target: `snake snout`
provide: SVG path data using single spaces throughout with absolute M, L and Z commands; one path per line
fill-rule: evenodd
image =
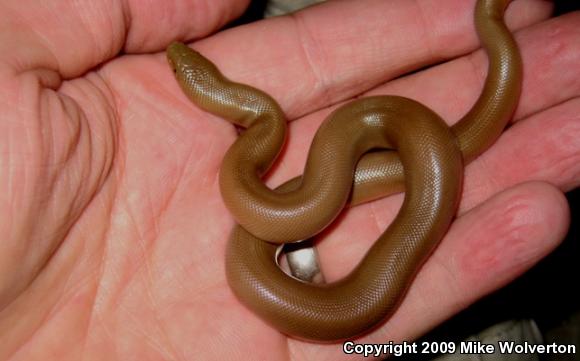
M 205 69 L 216 67 L 199 53 L 181 42 L 173 42 L 168 47 L 166 52 L 168 61 L 173 71 L 178 77 L 178 78 L 183 76 L 187 73 L 194 71 L 198 72 Z M 206 73 L 206 70 L 201 72 Z
M 186 55 L 189 48 L 183 44 L 178 42 L 172 42 L 168 47 L 166 52 L 167 58 L 171 68 L 175 73 L 179 71 L 183 64 L 184 55 Z

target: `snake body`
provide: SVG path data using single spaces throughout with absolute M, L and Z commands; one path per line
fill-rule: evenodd
M 286 120 L 278 104 L 264 92 L 226 79 L 210 61 L 182 43 L 172 43 L 167 50 L 168 60 L 182 89 L 197 106 L 246 129 L 226 153 L 220 172 L 220 188 L 226 205 L 240 225 L 235 227 L 227 247 L 226 270 L 229 284 L 239 299 L 265 320 L 286 334 L 313 340 L 335 340 L 353 337 L 370 329 L 394 312 L 418 270 L 445 234 L 455 214 L 461 193 L 463 166 L 491 146 L 502 132 L 516 107 L 521 88 L 521 59 L 515 42 L 503 21 L 503 14 L 510 0 L 478 0 L 475 12 L 475 22 L 478 34 L 489 58 L 488 74 L 481 95 L 468 113 L 450 129 L 435 112 L 410 99 L 394 96 L 378 96 L 359 99 L 337 109 L 325 121 L 314 137 L 303 175 L 273 190 L 266 187 L 261 179 L 278 156 L 286 138 Z M 347 203 L 355 205 L 405 189 L 405 200 L 395 220 L 379 238 L 354 270 L 345 278 L 330 284 L 310 284 L 287 276 L 277 265 L 278 244 L 310 238 L 333 221 Z

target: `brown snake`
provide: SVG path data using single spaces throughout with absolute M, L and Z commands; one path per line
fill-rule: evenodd
M 225 203 L 240 225 L 235 227 L 227 248 L 226 269 L 229 283 L 240 300 L 265 320 L 284 333 L 305 339 L 334 340 L 349 338 L 367 331 L 392 314 L 402 299 L 416 273 L 445 234 L 455 215 L 461 192 L 463 166 L 491 146 L 500 135 L 516 107 L 521 89 L 521 60 L 517 46 L 502 19 L 509 0 L 478 0 L 475 12 L 475 22 L 478 34 L 489 57 L 488 75 L 480 97 L 470 111 L 452 127 L 448 127 L 437 114 L 413 100 L 396 96 L 377 96 L 359 99 L 340 107 L 327 118 L 316 134 L 310 149 L 303 176 L 292 180 L 274 190 L 267 188 L 261 179 L 278 156 L 286 138 L 286 120 L 278 104 L 261 90 L 227 80 L 210 61 L 181 43 L 172 43 L 167 50 L 168 59 L 183 90 L 196 105 L 246 129 L 226 153 L 220 172 L 220 186 Z M 354 270 L 345 278 L 329 284 L 311 284 L 288 276 L 276 265 L 278 244 L 308 239 L 318 233 L 334 220 L 347 203 L 355 205 L 404 190 L 405 200 L 395 220 L 379 238 Z

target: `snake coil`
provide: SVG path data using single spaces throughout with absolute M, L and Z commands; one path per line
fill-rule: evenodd
M 499 136 L 514 112 L 521 89 L 521 61 L 517 45 L 503 22 L 503 15 L 509 0 L 478 0 L 475 12 L 475 22 L 478 34 L 489 57 L 488 73 L 481 95 L 468 113 L 451 128 L 437 114 L 413 100 L 396 96 L 378 96 L 359 99 L 337 109 L 326 119 L 313 140 L 303 175 L 273 190 L 266 187 L 261 179 L 276 159 L 285 141 L 286 121 L 280 106 L 264 92 L 226 79 L 210 61 L 182 43 L 172 43 L 167 50 L 167 57 L 183 90 L 197 106 L 246 129 L 225 155 L 220 173 L 220 187 L 225 203 L 240 225 L 235 227 L 227 247 L 226 270 L 229 284 L 240 300 L 265 320 L 284 333 L 305 339 L 332 341 L 353 337 L 371 329 L 393 313 L 420 267 L 443 237 L 455 215 L 461 192 L 463 166 L 491 146 Z M 289 277 L 278 267 L 276 259 L 279 244 L 311 238 L 333 221 L 347 203 L 355 205 L 405 189 L 405 200 L 395 220 L 379 238 L 354 270 L 342 280 L 328 284 L 311 284 Z

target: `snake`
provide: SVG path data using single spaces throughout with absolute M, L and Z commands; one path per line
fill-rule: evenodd
M 488 69 L 481 94 L 467 113 L 452 126 L 448 126 L 439 115 L 415 100 L 395 95 L 379 95 L 360 98 L 340 106 L 326 118 L 316 133 L 309 150 L 303 174 L 272 190 L 262 180 L 279 155 L 287 137 L 287 121 L 281 107 L 271 96 L 256 88 L 227 79 L 210 60 L 181 42 L 171 42 L 166 51 L 167 59 L 184 94 L 198 107 L 244 129 L 226 152 L 219 173 L 220 191 L 225 204 L 237 223 L 227 241 L 225 267 L 228 284 L 240 301 L 266 322 L 283 333 L 298 339 L 329 342 L 356 337 L 376 328 L 393 314 L 402 301 L 418 271 L 445 235 L 456 215 L 462 192 L 464 166 L 488 149 L 499 138 L 515 111 L 522 88 L 522 62 L 518 47 L 504 20 L 504 13 L 511 0 L 477 0 L 474 13 L 475 28 L 488 57 Z M 345 206 L 354 206 L 401 191 L 405 192 L 403 204 L 392 222 L 348 275 L 332 283 L 314 284 L 289 276 L 279 266 L 280 245 L 310 239 L 332 223 Z

